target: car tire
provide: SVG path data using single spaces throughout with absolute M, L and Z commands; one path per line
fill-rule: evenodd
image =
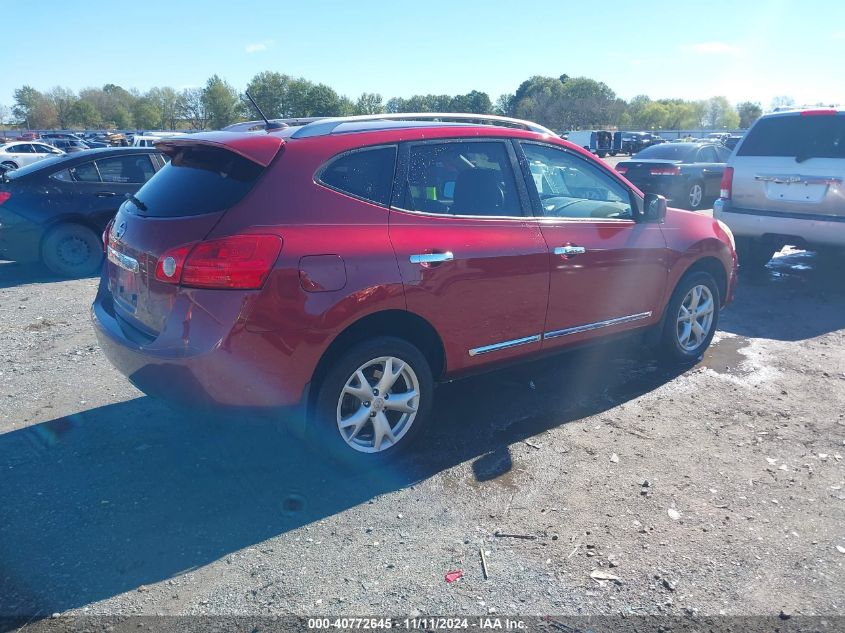
M 74 223 L 64 223 L 50 229 L 42 241 L 41 248 L 41 258 L 43 262 L 52 272 L 65 277 L 83 277 L 93 275 L 100 270 L 103 260 L 103 248 L 99 237 L 93 230 L 86 226 Z
M 355 465 L 375 464 L 390 460 L 406 451 L 428 424 L 433 400 L 434 385 L 430 364 L 417 347 L 402 339 L 391 337 L 379 337 L 354 345 L 331 363 L 331 367 L 320 382 L 307 431 L 309 442 L 320 452 L 326 452 L 339 462 Z M 387 390 L 378 388 L 384 382 L 389 362 L 394 379 Z M 418 395 L 408 397 L 413 391 Z
M 604 158 L 607 156 L 607 152 L 603 151 L 598 151 L 597 154 L 599 158 Z
M 610 154 L 610 156 L 615 157 L 617 154 L 617 152 L 615 151 L 611 151 Z
M 696 211 L 703 208 L 705 199 L 704 192 L 705 191 L 703 182 L 699 180 L 695 180 L 690 185 L 687 191 L 687 195 L 685 201 L 685 206 L 687 209 Z
M 777 249 L 773 246 L 767 244 L 758 240 L 742 239 L 738 239 L 736 248 L 739 270 L 739 272 L 752 274 L 760 272 L 772 258 Z
M 698 360 L 710 344 L 717 328 L 721 301 L 718 285 L 711 274 L 701 271 L 686 274 L 678 283 L 667 306 L 659 349 L 659 356 L 669 364 L 678 365 L 692 364 Z

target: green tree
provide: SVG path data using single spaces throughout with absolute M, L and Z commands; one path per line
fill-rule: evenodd
M 186 88 L 179 94 L 176 105 L 176 108 L 179 118 L 186 120 L 191 129 L 200 130 L 205 128 L 209 119 L 209 115 L 203 97 L 204 91 L 200 88 Z
M 705 127 L 712 128 L 720 128 L 735 129 L 739 124 L 739 116 L 725 96 L 717 96 L 709 99 L 705 102 L 703 120 L 702 122 Z
M 98 127 L 102 124 L 100 113 L 91 102 L 80 99 L 73 104 L 69 117 L 71 127 L 88 128 L 94 128 Z
M 46 94 L 46 97 L 55 109 L 58 127 L 64 129 L 70 127 L 70 116 L 74 106 L 78 99 L 77 95 L 69 89 L 61 87 L 55 87 Z
M 499 96 L 496 101 L 495 105 L 493 107 L 493 113 L 502 116 L 512 116 L 515 96 L 511 93 L 507 93 Z
M 481 114 L 491 114 L 493 110 L 493 106 L 489 96 L 487 93 L 474 90 L 464 95 L 457 95 L 450 100 L 448 112 L 472 113 Z
M 215 129 L 220 129 L 234 122 L 238 117 L 240 106 L 238 94 L 232 86 L 215 74 L 207 82 L 202 94 L 202 101 L 208 116 L 208 124 Z
M 57 115 L 55 107 L 45 95 L 30 86 L 26 85 L 14 91 L 15 103 L 12 108 L 13 115 L 30 129 L 46 129 L 55 128 L 57 124 Z
M 112 117 L 110 121 L 117 129 L 130 129 L 134 126 L 134 122 L 132 114 L 128 108 L 128 107 L 122 104 L 117 104 L 112 111 Z
M 367 92 L 361 94 L 354 104 L 354 113 L 359 115 L 376 114 L 384 113 L 384 107 L 381 94 L 375 93 L 365 93 Z
M 172 87 L 156 87 L 149 90 L 144 98 L 155 104 L 159 114 L 159 120 L 155 125 L 150 127 L 155 127 L 166 130 L 171 130 L 176 129 L 178 116 L 178 101 L 179 95 Z
M 159 106 L 159 102 L 147 96 L 136 99 L 133 105 L 132 112 L 135 125 L 141 129 L 152 129 L 160 127 L 162 119 L 162 114 Z
M 762 114 L 762 108 L 759 103 L 751 102 L 743 102 L 738 104 L 736 109 L 739 116 L 739 127 L 743 129 L 749 128 Z
M 291 78 L 287 75 L 270 71 L 265 71 L 255 75 L 247 85 L 247 91 L 268 118 L 282 118 L 291 116 L 290 105 L 290 90 Z M 247 117 L 251 119 L 259 118 L 257 114 L 250 104 L 249 109 L 252 113 Z

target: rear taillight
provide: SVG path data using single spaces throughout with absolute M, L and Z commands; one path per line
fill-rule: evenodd
M 626 174 L 628 170 L 628 167 L 621 165 L 617 165 L 616 167 L 616 171 L 620 174 Z
M 720 198 L 727 200 L 732 199 L 732 183 L 734 172 L 734 168 L 729 166 L 725 168 L 721 179 L 720 190 Z
M 11 192 L 5 191 L 0 191 L 0 205 L 2 205 L 11 198 Z
M 676 167 L 655 167 L 650 169 L 650 175 L 676 176 L 681 174 L 680 168 L 675 166 Z
M 112 218 L 107 224 L 104 230 L 102 235 L 103 251 L 107 253 L 107 249 L 109 241 L 109 236 L 114 223 L 114 218 Z
M 277 235 L 236 235 L 224 238 L 180 246 L 162 254 L 156 266 L 156 279 L 162 282 L 182 285 L 187 287 L 241 289 L 258 289 L 263 285 L 281 251 L 282 241 Z

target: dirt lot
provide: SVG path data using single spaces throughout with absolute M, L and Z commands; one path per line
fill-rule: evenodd
M 434 429 L 416 453 L 386 469 L 349 474 L 316 457 L 269 422 L 174 412 L 138 392 L 104 360 L 94 340 L 87 314 L 96 280 L 56 281 L 13 264 L 0 266 L 0 614 L 48 615 L 58 612 L 101 614 L 705 614 L 843 614 L 845 595 L 845 291 L 840 270 L 824 269 L 811 254 L 793 252 L 775 259 L 762 279 L 743 280 L 735 304 L 724 313 L 716 343 L 699 366 L 679 375 L 664 372 L 640 348 L 599 348 L 439 387 Z M 485 550 L 490 578 L 483 580 L 479 549 Z M 463 578 L 447 585 L 444 575 L 462 569 Z M 618 581 L 590 577 L 612 574 Z

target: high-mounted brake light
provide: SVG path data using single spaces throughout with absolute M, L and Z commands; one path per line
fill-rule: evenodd
M 835 109 L 819 109 L 815 110 L 806 110 L 801 112 L 801 116 L 815 116 L 836 115 L 838 111 Z
M 0 191 L 0 205 L 2 205 L 11 198 L 11 192 L 5 191 Z
M 734 172 L 734 168 L 729 166 L 725 168 L 722 177 L 720 187 L 720 199 L 729 200 L 732 198 L 732 183 Z
M 673 167 L 656 167 L 650 169 L 650 175 L 662 175 L 673 176 L 680 175 L 681 171 L 679 167 L 675 166 Z
M 277 235 L 234 235 L 233 236 L 180 246 L 161 254 L 156 266 L 156 280 L 163 282 L 198 288 L 245 289 L 258 289 L 263 285 L 281 251 L 282 241 Z

